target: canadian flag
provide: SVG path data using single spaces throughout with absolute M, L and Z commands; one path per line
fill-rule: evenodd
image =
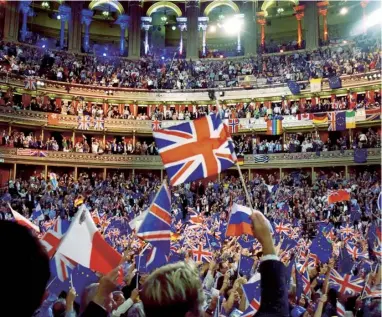
M 8 205 L 14 218 L 18 224 L 22 225 L 36 231 L 36 232 L 40 232 L 40 228 L 36 225 L 23 216 L 12 208 L 10 204 L 8 202 Z
M 83 266 L 95 271 L 106 274 L 118 266 L 121 260 L 121 255 L 108 244 L 103 238 L 97 228 L 88 209 L 83 204 L 72 221 L 72 223 L 56 252 L 58 252 Z

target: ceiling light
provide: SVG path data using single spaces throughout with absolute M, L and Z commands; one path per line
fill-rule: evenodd
M 102 14 L 104 17 L 108 17 L 109 15 L 109 11 L 106 11 L 106 10 L 102 12 Z
M 278 8 L 277 9 L 277 14 L 280 14 L 284 12 L 285 11 L 284 8 L 280 7 Z
M 166 16 L 162 16 L 161 19 L 163 22 L 167 21 L 167 17 Z
M 41 7 L 45 9 L 49 9 L 50 7 L 49 2 L 45 1 L 44 0 L 41 4 Z
M 215 25 L 211 25 L 209 28 L 209 30 L 211 33 L 215 33 L 216 31 L 216 26 Z
M 61 18 L 60 14 L 59 16 L 58 14 L 57 19 L 60 20 Z
M 346 15 L 348 12 L 348 8 L 346 7 L 342 7 L 340 10 L 340 14 L 342 15 Z
M 176 30 L 176 26 L 172 26 L 172 30 L 175 31 Z

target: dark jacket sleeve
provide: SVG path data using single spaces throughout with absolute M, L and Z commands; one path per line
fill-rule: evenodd
M 81 317 L 107 317 L 108 315 L 104 308 L 103 308 L 92 301 L 88 304 L 88 305 L 85 310 L 81 315 Z
M 258 317 L 264 316 L 287 317 L 289 316 L 288 301 L 288 292 L 286 283 L 285 268 L 284 264 L 282 262 L 275 260 L 266 260 L 260 264 L 259 271 L 261 275 L 261 301 L 259 310 L 255 316 Z

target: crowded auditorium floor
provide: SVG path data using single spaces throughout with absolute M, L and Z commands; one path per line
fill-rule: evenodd
M 380 317 L 382 305 L 381 150 L 381 9 L 376 1 L 218 0 L 157 1 L 153 0 L 29 1 L 0 1 L 0 242 L 2 286 L 0 292 L 1 316 L 26 317 Z

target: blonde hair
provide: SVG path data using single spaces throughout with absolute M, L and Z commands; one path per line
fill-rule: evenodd
M 187 312 L 191 312 L 195 316 L 201 316 L 200 308 L 203 302 L 203 295 L 201 283 L 196 268 L 191 265 L 184 262 L 179 262 L 174 264 L 170 264 L 162 267 L 153 272 L 147 279 L 144 284 L 140 296 L 142 300 L 146 317 L 158 316 L 175 317 L 184 317 Z

